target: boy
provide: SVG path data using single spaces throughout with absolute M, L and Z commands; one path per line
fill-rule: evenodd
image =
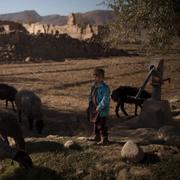
M 110 96 L 110 90 L 108 86 L 104 81 L 104 79 L 105 73 L 103 69 L 97 68 L 94 71 L 95 82 L 94 83 L 91 88 L 91 91 L 89 99 L 89 104 L 88 111 L 89 119 L 94 125 L 94 131 L 93 129 L 94 137 L 87 139 L 91 141 L 95 141 L 99 142 L 96 144 L 100 145 L 104 145 L 108 143 L 108 130 L 106 126 L 106 120 L 109 112 Z

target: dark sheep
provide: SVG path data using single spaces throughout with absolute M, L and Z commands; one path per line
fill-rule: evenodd
M 21 90 L 16 94 L 15 101 L 15 105 L 16 103 L 18 113 L 19 121 L 20 123 L 22 120 L 22 114 L 28 119 L 29 123 L 29 129 L 32 130 L 33 130 L 33 125 L 34 119 L 36 122 L 36 128 L 39 134 L 43 133 L 42 132 L 43 126 L 44 126 L 42 118 L 42 105 L 41 100 L 34 92 L 27 90 Z
M 138 105 L 141 109 L 144 101 L 145 100 L 149 98 L 151 98 L 151 94 L 145 90 L 143 90 L 141 94 L 139 99 L 131 98 L 136 96 L 139 90 L 140 89 L 136 87 L 124 86 L 120 86 L 120 87 L 112 91 L 111 97 L 114 102 L 117 102 L 117 105 L 115 110 L 116 114 L 116 115 L 119 119 L 119 108 L 120 106 L 122 111 L 127 117 L 128 115 L 129 114 L 125 111 L 124 107 L 124 103 L 133 104 L 135 104 L 135 114 L 137 117 L 137 111 Z
M 4 142 L 2 138 L 0 138 L 0 160 L 7 159 L 5 158 L 9 158 L 13 160 L 14 160 L 20 164 L 20 166 L 24 167 L 25 168 L 31 168 L 33 167 L 33 163 L 32 160 L 29 155 L 25 152 L 21 150 L 19 150 L 10 146 L 6 143 Z
M 13 86 L 6 85 L 8 84 L 0 84 L 0 98 L 1 100 L 5 100 L 6 102 L 6 109 L 8 106 L 8 101 L 10 101 L 12 105 L 13 110 L 15 111 L 14 103 L 15 99 L 15 96 L 17 93 L 16 87 L 15 89 Z
M 23 137 L 21 128 L 19 123 L 18 122 L 17 118 L 15 113 L 8 111 L 4 110 L 0 110 L 0 133 L 5 143 L 9 144 L 8 137 L 12 137 L 14 140 L 16 144 L 16 146 L 20 149 L 24 150 L 25 148 L 25 142 Z

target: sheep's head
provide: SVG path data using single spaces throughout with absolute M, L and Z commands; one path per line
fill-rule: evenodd
M 118 101 L 118 91 L 117 90 L 113 90 L 111 96 L 112 100 L 116 102 Z

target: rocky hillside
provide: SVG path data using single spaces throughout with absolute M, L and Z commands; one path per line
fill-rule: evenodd
M 0 15 L 0 20 L 7 21 L 14 21 L 22 23 L 30 23 L 40 22 L 48 24 L 60 25 L 64 25 L 68 23 L 67 22 L 68 17 L 66 16 L 56 15 L 40 16 L 36 11 L 32 10 L 30 11 L 25 11 L 14 13 L 4 14 Z M 114 16 L 112 11 L 104 10 L 95 10 L 97 11 L 92 11 L 85 13 L 78 13 L 77 16 L 81 18 L 78 19 L 86 23 L 87 22 L 91 24 L 92 25 L 100 25 L 105 24 L 109 22 L 113 19 Z

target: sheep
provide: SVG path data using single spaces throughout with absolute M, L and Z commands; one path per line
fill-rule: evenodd
M 5 142 L 8 144 L 9 144 L 8 137 L 12 137 L 13 138 L 15 142 L 17 147 L 20 149 L 24 150 L 25 148 L 25 142 L 23 137 L 21 128 L 19 123 L 18 122 L 17 118 L 15 113 L 5 110 L 0 110 L 0 134 L 4 141 Z
M 43 133 L 42 132 L 43 126 L 44 126 L 42 118 L 42 105 L 41 100 L 34 92 L 27 90 L 22 90 L 17 93 L 15 99 L 15 103 L 17 108 L 19 120 L 20 123 L 22 120 L 22 114 L 28 119 L 29 123 L 29 129 L 32 130 L 33 130 L 33 121 L 36 120 L 36 128 L 39 134 Z
M 20 164 L 20 166 L 22 166 L 27 169 L 33 167 L 33 163 L 32 160 L 29 155 L 25 152 L 21 150 L 19 150 L 10 146 L 3 141 L 4 140 L 0 138 L 0 160 L 7 158 L 14 160 Z
M 137 94 L 139 90 L 140 89 L 136 87 L 126 86 L 120 86 L 120 87 L 112 91 L 111 97 L 113 101 L 117 102 L 116 111 L 115 109 L 116 115 L 119 119 L 119 108 L 120 106 L 122 111 L 127 117 L 128 115 L 124 108 L 124 103 L 133 104 L 135 104 L 135 115 L 137 115 L 137 107 L 140 106 L 138 107 L 142 108 L 143 101 L 149 98 L 151 98 L 151 94 L 148 92 L 144 90 L 142 92 L 140 96 L 141 99 L 134 99 L 131 97 L 135 97 Z
M 2 84 L 1 82 L 0 87 L 0 99 L 2 100 L 6 100 L 6 110 L 8 106 L 8 101 L 10 101 L 12 105 L 13 110 L 15 111 L 14 102 L 15 100 L 15 96 L 17 93 L 16 87 L 15 89 L 13 86 L 6 85 L 8 84 Z

